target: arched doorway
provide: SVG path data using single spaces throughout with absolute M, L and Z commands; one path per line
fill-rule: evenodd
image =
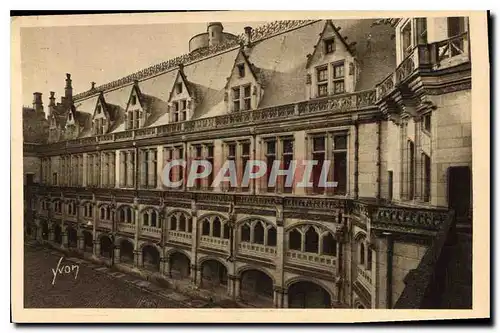
M 134 245 L 129 240 L 125 239 L 123 239 L 120 243 L 120 262 L 125 263 L 133 264 L 134 260 Z
M 184 279 L 190 277 L 190 260 L 184 253 L 178 252 L 173 252 L 169 258 L 169 270 L 168 275 L 173 278 L 180 279 Z
M 60 225 L 59 224 L 55 224 L 54 227 L 54 241 L 58 244 L 62 244 L 62 230 Z
M 328 292 L 324 288 L 317 284 L 313 282 L 305 281 L 300 281 L 292 284 L 288 289 L 288 304 L 289 308 L 331 308 L 331 298 Z
M 208 289 L 218 289 L 222 288 L 227 285 L 227 268 L 220 262 L 216 260 L 210 259 L 203 262 L 201 266 L 201 283 L 203 288 Z
M 67 228 L 68 246 L 70 248 L 77 248 L 78 244 L 78 238 L 76 229 L 72 228 L 73 227 L 69 227 Z
M 107 258 L 111 258 L 113 249 L 113 245 L 111 240 L 108 235 L 104 235 L 100 238 L 101 250 L 100 256 Z
M 250 269 L 245 271 L 241 274 L 240 289 L 240 296 L 243 300 L 256 306 L 263 307 L 273 307 L 273 282 L 272 278 L 265 273 L 259 270 Z
M 145 245 L 143 248 L 142 252 L 143 258 L 143 267 L 148 270 L 155 271 L 159 271 L 160 261 L 160 256 L 158 251 L 157 248 L 151 245 Z
M 48 240 L 49 236 L 49 230 L 48 223 L 46 221 L 42 221 L 41 223 L 42 233 L 42 239 L 44 240 Z
M 92 234 L 88 231 L 83 231 L 84 243 L 84 252 L 93 253 L 93 239 Z

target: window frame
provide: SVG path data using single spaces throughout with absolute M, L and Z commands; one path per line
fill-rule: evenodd
M 332 63 L 332 90 L 334 95 L 341 94 L 345 93 L 345 60 L 344 60 Z M 337 77 L 336 74 L 336 68 L 341 68 L 342 70 L 342 76 Z M 342 84 L 342 89 L 341 91 L 337 91 L 336 86 L 336 84 L 341 82 Z

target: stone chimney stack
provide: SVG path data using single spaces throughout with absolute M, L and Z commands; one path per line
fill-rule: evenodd
M 221 22 L 209 22 L 207 26 L 208 38 L 209 43 L 208 44 L 209 47 L 216 45 L 222 42 L 223 40 L 223 26 Z
M 245 47 L 250 47 L 251 45 L 251 34 L 253 30 L 253 28 L 249 26 L 248 26 L 244 28 L 245 34 Z
M 91 84 L 91 90 L 94 90 L 95 88 L 95 84 L 97 83 L 92 81 Z
M 49 103 L 49 107 L 54 106 L 55 106 L 55 93 L 54 91 L 50 91 Z
M 66 74 L 66 80 L 65 91 L 65 95 L 64 102 L 71 104 L 72 102 L 72 94 L 73 90 L 72 89 L 72 85 L 71 74 L 67 73 Z
M 33 101 L 33 108 L 35 111 L 36 112 L 43 112 L 43 106 L 42 97 L 42 93 L 38 92 L 34 92 L 33 95 L 34 96 Z

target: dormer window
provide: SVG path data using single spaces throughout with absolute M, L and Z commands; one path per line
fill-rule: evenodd
M 344 81 L 344 72 L 345 74 L 344 67 L 344 63 L 342 62 L 343 63 L 334 64 L 333 67 L 333 86 L 334 94 L 338 94 L 343 93 L 345 92 Z
M 181 94 L 183 90 L 182 83 L 177 83 L 176 86 L 176 94 Z
M 318 92 L 318 97 L 328 96 L 328 68 L 326 67 L 322 67 L 317 69 L 317 80 L 318 86 L 317 84 Z
M 325 52 L 326 54 L 330 54 L 334 52 L 334 39 L 332 38 L 324 41 L 325 48 Z
M 251 109 L 251 87 L 252 86 L 248 85 L 244 87 L 244 94 L 243 98 L 244 102 L 244 110 L 248 110 Z
M 187 120 L 186 115 L 186 100 L 183 100 L 179 101 L 179 107 L 180 121 L 184 121 Z
M 131 105 L 136 105 L 137 100 L 136 102 L 136 96 L 132 96 L 131 99 Z
M 98 105 L 97 108 L 97 113 L 100 114 L 102 109 L 100 105 Z
M 238 68 L 239 77 L 241 78 L 245 77 L 245 66 L 244 64 L 240 64 L 237 66 Z

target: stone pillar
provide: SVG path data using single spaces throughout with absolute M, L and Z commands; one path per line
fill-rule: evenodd
M 54 242 L 55 238 L 55 236 L 54 225 L 52 224 L 50 225 L 49 226 L 49 232 L 48 239 L 50 242 Z
M 191 264 L 195 266 L 197 265 L 197 256 L 198 234 L 198 229 L 197 211 L 196 204 L 194 200 L 192 200 L 191 205 L 191 212 L 192 234 L 191 255 Z
M 406 132 L 406 123 L 403 119 L 400 126 L 400 143 L 401 147 L 400 168 L 400 199 L 403 200 L 407 199 L 407 190 L 406 159 L 406 152 L 407 142 L 406 137 L 407 139 Z
M 238 277 L 236 277 L 234 281 L 235 281 L 234 288 L 234 299 L 239 300 L 241 297 L 241 279 Z
M 77 249 L 81 251 L 83 251 L 85 246 L 84 239 L 84 235 L 80 232 L 77 239 L 78 239 L 77 244 Z
M 132 151 L 128 151 L 126 152 L 127 156 L 127 174 L 126 187 L 134 187 L 134 157 L 132 153 L 134 153 Z
M 109 183 L 109 174 L 108 159 L 109 157 L 108 153 L 104 152 L 102 155 L 103 159 L 102 162 L 101 175 L 102 183 L 102 187 L 108 187 Z
M 170 262 L 168 256 L 167 258 L 163 257 L 162 260 L 162 262 L 163 266 L 161 271 L 163 275 L 168 276 L 166 277 L 171 277 L 170 264 Z
M 109 169 L 108 174 L 109 172 L 109 186 L 111 187 L 115 187 L 115 167 L 116 169 L 115 162 L 116 158 L 115 156 L 115 152 L 111 152 L 108 156 L 109 157 L 108 161 Z
M 41 224 L 39 223 L 37 224 L 36 235 L 36 240 L 41 241 L 43 240 L 43 228 Z
M 101 253 L 101 245 L 99 240 L 95 239 L 93 242 L 93 254 L 95 257 L 99 257 Z
M 114 250 L 114 262 L 115 264 L 119 264 L 120 262 L 120 247 L 115 245 Z
M 230 275 L 228 274 L 228 275 L 227 294 L 234 299 L 235 295 L 235 288 L 234 283 L 235 285 L 235 279 L 237 279 L 237 277 L 233 275 Z
M 202 286 L 202 275 L 201 266 L 199 267 L 196 265 L 191 264 L 191 281 L 195 286 L 200 287 Z
M 274 290 L 274 295 L 273 299 L 274 307 L 277 308 L 283 308 L 284 306 L 283 301 L 285 292 L 287 292 L 281 287 L 275 287 Z
M 288 299 L 288 291 L 286 290 L 284 290 L 283 297 L 283 304 L 282 308 L 289 308 Z
M 422 117 L 419 116 L 414 118 L 415 132 L 414 170 L 414 200 L 421 201 L 423 197 L 422 186 L 422 169 L 421 146 L 421 133 Z
M 139 187 L 144 188 L 146 187 L 147 183 L 146 177 L 147 177 L 146 169 L 147 165 L 146 166 L 148 151 L 146 150 L 140 150 L 139 153 L 139 161 L 138 165 L 139 171 Z
M 375 288 L 376 296 L 375 295 L 376 303 L 371 305 L 373 308 L 388 309 L 392 308 L 392 304 L 388 304 L 393 302 L 390 282 L 392 278 L 388 279 L 388 275 L 392 275 L 392 266 L 388 259 L 389 255 L 392 256 L 392 251 L 390 248 L 390 243 L 392 242 L 390 233 L 384 233 L 381 237 L 376 239 L 376 246 L 377 250 L 376 255 L 376 267 L 371 268 L 376 270 L 377 277 L 376 280 L 378 282 Z
M 134 261 L 135 267 L 139 267 L 139 268 L 143 266 L 143 260 L 142 251 L 140 250 L 135 250 L 134 253 Z

